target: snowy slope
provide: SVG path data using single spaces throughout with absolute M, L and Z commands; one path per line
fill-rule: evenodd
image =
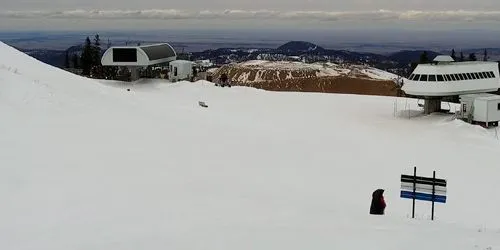
M 377 81 L 382 80 L 387 81 L 391 81 L 397 78 L 397 75 L 376 68 L 360 65 L 356 65 L 346 64 L 344 65 L 332 63 L 308 63 L 288 61 L 277 61 L 255 60 L 248 61 L 232 65 L 226 65 L 213 73 L 217 74 L 222 72 L 226 72 L 236 81 L 242 83 L 270 81 L 280 81 L 295 78 L 328 77 L 333 77 L 346 76 L 354 78 L 364 78 Z
M 277 93 L 243 87 L 217 88 L 207 82 L 166 84 L 161 82 L 132 86 L 130 92 L 114 83 L 104 84 L 70 75 L 25 57 L 0 43 L 0 89 L 0 178 L 0 249 L 92 249 L 96 250 L 127 249 L 391 249 L 496 249 L 500 247 L 500 201 L 493 195 L 499 188 L 497 163 L 500 159 L 500 144 L 493 132 L 471 126 L 442 115 L 413 118 L 393 118 L 393 99 L 384 97 L 282 92 Z M 432 170 L 449 181 L 449 203 L 436 205 L 436 221 L 429 222 L 430 204 L 417 203 L 417 220 L 409 219 L 411 201 L 398 198 L 400 173 L 410 173 L 416 164 L 420 174 L 432 175 Z M 385 216 L 368 216 L 371 194 L 375 188 L 385 188 L 388 207 Z M 198 106 L 198 101 L 204 101 L 210 106 L 206 109 Z M 7 67 L 16 67 L 21 74 L 14 73 Z M 399 100 L 399 109 L 405 105 L 405 100 Z M 416 102 L 409 102 L 415 108 Z

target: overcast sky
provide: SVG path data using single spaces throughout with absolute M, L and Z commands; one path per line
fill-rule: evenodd
M 335 0 L 183 0 L 179 1 L 163 0 L 19 0 L 13 1 L 2 0 L 0 14 L 0 29 L 61 29 L 84 28 L 136 28 L 146 24 L 153 28 L 166 27 L 214 26 L 234 28 L 243 27 L 258 27 L 264 25 L 268 27 L 329 27 L 341 25 L 345 27 L 363 27 L 376 26 L 381 27 L 412 26 L 424 28 L 449 27 L 498 27 L 500 23 L 500 0 Z
M 328 11 L 369 10 L 387 9 L 394 10 L 441 10 L 456 9 L 479 10 L 500 10 L 500 0 L 410 0 L 406 1 L 402 0 L 184 0 L 180 1 L 164 0 L 14 0 L 16 1 L 3 0 L 2 9 L 7 10 L 57 10 L 81 8 L 92 9 L 128 9 L 132 8 L 137 9 L 153 8 L 160 9 L 189 9 L 193 10 L 216 9 L 235 9 L 256 10 L 261 9 L 284 10 L 324 10 Z

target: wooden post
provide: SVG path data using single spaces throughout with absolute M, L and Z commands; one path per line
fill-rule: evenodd
M 412 218 L 415 218 L 415 206 L 416 190 L 416 167 L 414 167 L 414 171 L 413 186 L 413 196 L 412 213 Z

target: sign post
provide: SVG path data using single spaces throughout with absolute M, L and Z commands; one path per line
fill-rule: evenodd
M 414 172 L 413 176 L 409 175 L 401 175 L 401 198 L 412 199 L 412 218 L 415 218 L 415 204 L 416 200 L 428 201 L 432 202 L 431 219 L 434 220 L 434 212 L 435 202 L 442 203 L 446 203 L 446 191 L 447 181 L 444 179 L 436 179 L 436 174 L 434 170 L 432 178 L 420 176 L 416 176 L 416 167 L 414 167 Z
M 412 218 L 416 217 L 415 216 L 415 207 L 416 199 L 415 201 L 416 185 L 416 167 L 414 167 L 414 171 L 413 186 L 413 196 L 412 203 L 413 201 L 412 206 Z

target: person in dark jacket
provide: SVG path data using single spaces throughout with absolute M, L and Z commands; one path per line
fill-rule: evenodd
M 382 189 L 378 189 L 374 191 L 372 195 L 372 200 L 370 208 L 370 214 L 381 215 L 383 215 L 385 210 L 386 204 L 383 196 L 384 190 Z

